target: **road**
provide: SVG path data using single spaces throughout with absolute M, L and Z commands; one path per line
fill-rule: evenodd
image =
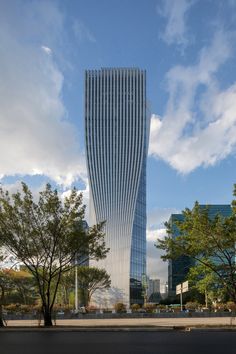
M 236 332 L 212 331 L 201 331 L 181 332 L 171 331 L 141 332 L 143 331 L 117 332 L 63 332 L 58 331 L 18 332 L 9 332 L 0 331 L 0 353 L 3 354 L 85 354 L 166 354 L 236 354 Z

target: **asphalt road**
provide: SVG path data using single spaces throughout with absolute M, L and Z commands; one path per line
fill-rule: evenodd
M 56 331 L 46 332 L 1 332 L 0 333 L 0 354 L 80 354 L 140 354 L 138 353 L 147 354 L 212 354 L 236 354 L 236 332 L 211 332 L 207 331 L 179 332 L 174 331 L 166 332 L 60 332 Z

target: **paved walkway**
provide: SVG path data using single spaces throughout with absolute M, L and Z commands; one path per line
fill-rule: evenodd
M 182 326 L 186 327 L 190 326 L 227 326 L 232 325 L 236 327 L 236 317 L 219 317 L 209 318 L 204 318 L 139 318 L 131 319 L 133 318 L 119 319 L 61 319 L 56 321 L 56 326 L 77 327 L 86 327 L 90 328 L 95 327 L 107 328 L 108 327 L 126 327 L 130 328 L 135 327 L 165 327 Z M 34 320 L 10 320 L 7 322 L 7 326 L 20 327 L 18 326 L 37 327 L 38 325 L 38 321 Z M 43 325 L 43 320 L 40 324 Z

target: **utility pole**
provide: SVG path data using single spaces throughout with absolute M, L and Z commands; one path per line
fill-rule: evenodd
M 180 298 L 181 312 L 183 311 L 183 298 L 182 293 L 183 295 L 182 288 L 181 286 Z

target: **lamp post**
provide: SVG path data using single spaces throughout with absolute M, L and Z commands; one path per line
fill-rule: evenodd
M 75 311 L 78 312 L 78 273 L 77 262 L 75 265 Z

